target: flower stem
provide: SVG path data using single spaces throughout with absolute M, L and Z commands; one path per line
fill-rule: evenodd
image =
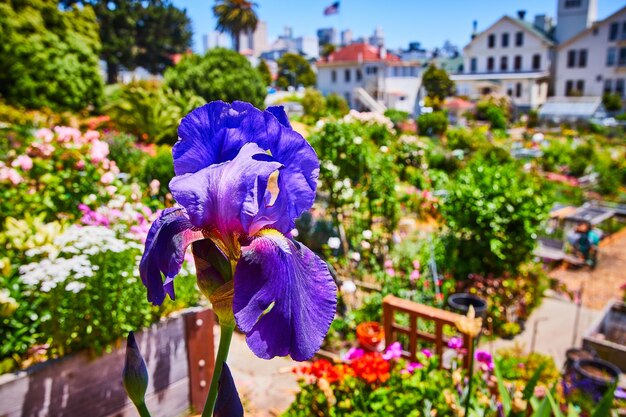
M 476 342 L 477 338 L 472 338 L 472 346 L 469 367 L 469 375 L 468 388 L 466 396 L 465 405 L 465 411 L 464 416 L 467 417 L 469 416 L 468 412 L 469 412 L 471 396 L 472 394 L 472 387 L 474 368 L 474 361 L 475 351 L 477 343 Z
M 234 323 L 227 323 L 223 324 L 220 324 L 220 341 L 215 363 L 215 366 L 206 402 L 201 417 L 211 417 L 214 410 L 218 392 L 219 381 L 224 364 L 227 358 L 230 345 L 234 329 Z
M 144 401 L 143 403 L 136 405 L 136 407 L 139 413 L 140 417 L 151 417 L 150 413 Z

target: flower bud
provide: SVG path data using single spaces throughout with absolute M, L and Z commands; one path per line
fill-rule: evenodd
M 128 396 L 137 407 L 145 402 L 144 398 L 148 383 L 148 370 L 136 342 L 133 331 L 128 333 L 125 364 L 123 372 L 123 383 Z

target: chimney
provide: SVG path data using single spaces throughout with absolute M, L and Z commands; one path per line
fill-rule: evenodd
M 477 35 L 477 27 L 478 23 L 477 20 L 474 20 L 473 23 L 473 28 L 472 32 L 471 39 L 474 39 Z
M 544 14 L 539 14 L 541 15 L 536 15 L 534 19 L 534 27 L 545 33 L 549 33 L 551 31 L 552 27 L 552 19 Z
M 525 19 L 526 11 L 527 10 L 520 10 L 517 12 L 519 20 L 523 20 Z
M 379 49 L 379 56 L 381 60 L 385 60 L 386 59 L 387 51 L 385 47 L 383 46 L 382 45 Z

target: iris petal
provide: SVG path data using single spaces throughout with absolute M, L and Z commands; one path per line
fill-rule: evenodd
M 244 412 L 243 407 L 240 399 L 230 370 L 225 362 L 219 379 L 218 392 L 213 417 L 244 417 Z
M 273 357 L 290 355 L 293 359 L 301 361 L 310 359 L 320 347 L 334 317 L 336 308 L 336 286 L 325 262 L 302 244 L 288 239 L 275 230 L 265 230 L 245 248 L 235 271 L 235 289 L 233 308 L 237 325 L 247 336 L 247 342 L 251 350 L 259 357 L 269 359 Z
M 182 120 L 179 129 L 179 140 L 173 148 L 175 173 L 179 176 L 198 172 L 212 165 L 218 164 L 234 159 L 246 143 L 256 143 L 263 151 L 267 151 L 284 166 L 279 177 L 278 186 L 282 190 L 273 205 L 264 205 L 259 208 L 259 216 L 269 219 L 275 228 L 286 234 L 293 229 L 297 217 L 312 206 L 315 196 L 316 186 L 319 173 L 319 162 L 315 152 L 308 142 L 298 133 L 291 129 L 287 116 L 281 107 L 270 107 L 264 113 L 245 102 L 233 102 L 231 106 L 221 101 L 216 101 L 194 110 Z
M 186 208 L 192 223 L 196 226 L 207 228 L 211 227 L 217 229 L 223 236 L 245 232 L 254 224 L 266 190 L 268 179 L 272 173 L 283 166 L 255 144 L 249 143 L 242 147 L 239 153 L 233 160 L 204 168 L 194 174 L 185 174 L 174 177 L 170 183 L 170 189 L 177 202 Z
M 140 275 L 143 283 L 147 289 L 147 297 L 150 302 L 158 306 L 163 302 L 166 293 L 174 300 L 173 279 L 179 272 L 184 261 L 184 257 L 187 246 L 195 241 L 207 238 L 204 232 L 194 227 L 191 223 L 184 209 L 180 208 L 170 208 L 163 211 L 160 216 L 152 225 L 148 234 L 144 253 L 140 263 Z M 161 273 L 166 277 L 164 282 Z

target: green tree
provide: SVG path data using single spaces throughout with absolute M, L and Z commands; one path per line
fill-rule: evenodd
M 349 113 L 350 108 L 346 100 L 342 97 L 336 93 L 330 93 L 326 98 L 326 109 L 329 114 L 338 117 L 342 117 Z
M 261 59 L 258 64 L 257 69 L 261 75 L 262 78 L 266 86 L 270 86 L 272 83 L 272 77 L 269 66 L 268 66 L 267 62 L 263 59 Z
M 78 8 L 72 7 L 64 11 L 60 10 L 56 1 L 50 0 L 14 1 L 2 0 L 0 4 L 0 94 L 8 103 L 33 108 L 49 107 L 54 110 L 80 110 L 90 105 L 98 106 L 101 100 L 103 87 L 99 69 L 98 54 L 100 47 L 96 18 L 91 7 Z
M 236 100 L 245 100 L 258 107 L 263 106 L 266 90 L 261 75 L 249 62 L 246 58 L 234 51 L 218 48 L 210 50 L 205 56 L 193 55 L 185 56 L 177 65 L 166 70 L 164 76 L 167 86 L 186 95 L 196 95 L 209 102 L 215 100 L 223 100 L 229 102 Z
M 448 118 L 445 112 L 439 111 L 428 113 L 424 113 L 419 116 L 417 120 L 418 127 L 420 134 L 431 136 L 443 135 L 446 131 L 448 126 Z
M 455 93 L 456 89 L 455 83 L 449 77 L 447 72 L 443 69 L 438 68 L 435 64 L 431 63 L 422 76 L 422 83 L 427 92 L 427 96 L 430 100 L 432 106 L 436 109 L 440 109 L 446 97 L 453 95 Z
M 255 11 L 256 3 L 248 0 L 216 0 L 216 4 L 213 7 L 213 12 L 217 19 L 216 29 L 220 31 L 230 33 L 233 39 L 233 43 L 236 51 L 240 51 L 240 34 L 246 32 L 252 32 L 256 29 L 258 22 L 258 18 Z
M 458 173 L 457 177 L 448 190 L 449 194 L 441 208 L 448 230 L 446 234 L 446 245 L 448 256 L 448 267 L 457 279 L 467 279 L 470 273 L 499 276 L 507 272 L 516 273 L 520 264 L 530 258 L 542 222 L 546 217 L 548 209 L 548 201 L 542 193 L 537 179 L 525 173 L 514 163 L 503 163 L 497 159 L 486 159 L 478 158 Z
M 620 95 L 616 93 L 610 94 L 612 93 L 607 93 L 603 95 L 603 104 L 606 110 L 612 112 L 616 112 L 622 109 L 622 101 Z
M 307 124 L 309 122 L 313 123 L 320 119 L 324 115 L 326 111 L 326 105 L 325 100 L 323 96 L 319 91 L 315 89 L 310 88 L 306 90 L 302 101 L 302 105 Z
M 276 83 L 278 87 L 285 88 L 289 86 L 294 86 L 302 85 L 306 87 L 315 86 L 316 82 L 316 76 L 309 63 L 305 58 L 297 54 L 287 53 L 277 61 L 278 67 L 278 78 Z
M 99 25 L 102 44 L 101 57 L 107 64 L 107 83 L 111 84 L 117 82 L 121 67 L 132 70 L 140 66 L 146 68 L 150 73 L 161 74 L 169 66 L 173 65 L 172 57 L 176 54 L 185 52 L 190 48 L 192 36 L 191 22 L 184 9 L 178 9 L 168 0 L 64 0 L 61 2 L 67 6 L 72 4 L 91 5 L 95 11 Z
M 320 54 L 322 57 L 326 58 L 336 50 L 336 49 L 335 45 L 328 43 L 329 44 L 324 44 L 322 47 Z

